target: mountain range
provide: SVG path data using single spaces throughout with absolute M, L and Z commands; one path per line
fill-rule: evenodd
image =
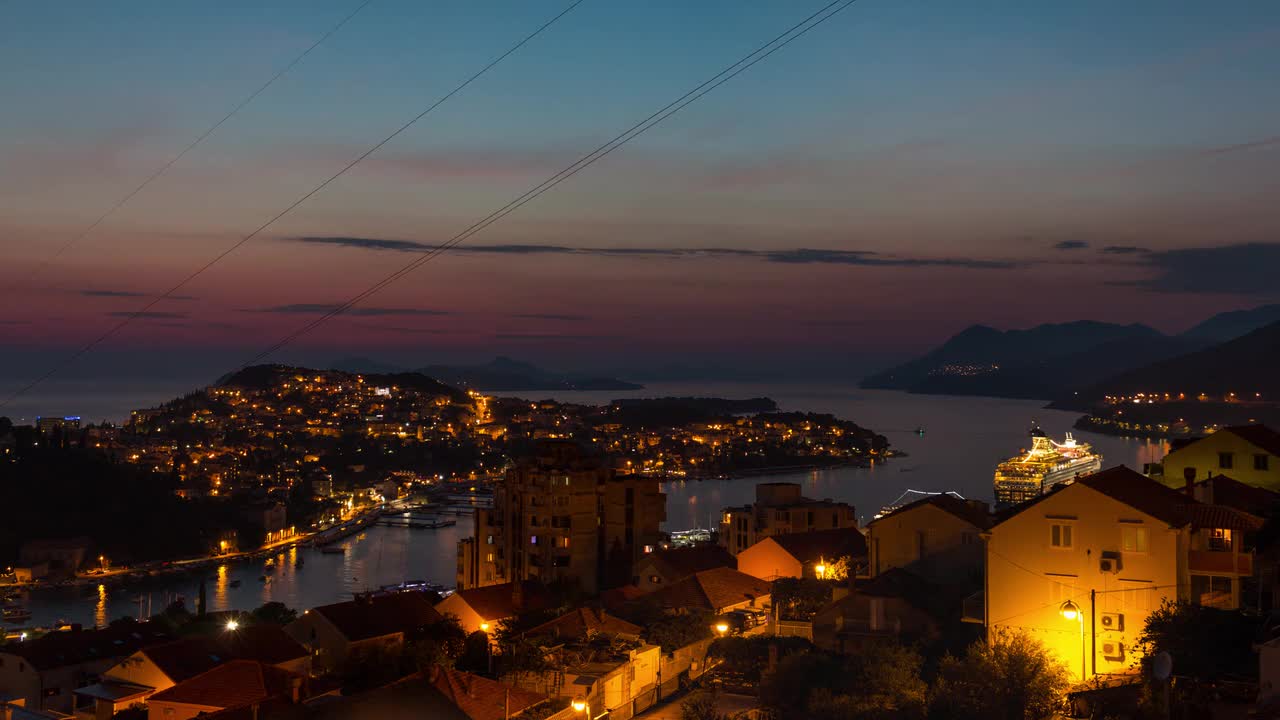
M 1118 389 L 1130 382 L 1129 372 L 1148 372 L 1147 367 L 1165 367 L 1165 362 L 1205 353 L 1197 366 L 1201 371 L 1235 356 L 1229 349 L 1220 355 L 1208 351 L 1269 326 L 1280 326 L 1280 304 L 1219 314 L 1178 335 L 1167 335 L 1142 324 L 1123 325 L 1091 321 L 1046 324 L 1023 330 L 1000 330 L 981 325 L 971 326 L 923 356 L 865 378 L 860 386 L 870 389 L 894 389 L 917 393 L 986 396 L 1059 400 L 1092 397 L 1101 387 Z
M 506 357 L 498 357 L 486 363 L 474 365 L 429 365 L 412 371 L 454 386 L 489 392 L 570 391 L 621 391 L 643 389 L 642 385 L 631 383 L 614 378 L 552 371 Z M 350 372 L 391 374 L 407 370 L 366 358 L 350 357 L 331 364 L 334 369 Z

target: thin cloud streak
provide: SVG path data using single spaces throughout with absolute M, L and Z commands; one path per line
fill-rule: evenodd
M 536 255 L 569 255 L 617 257 L 676 258 L 743 258 L 783 264 L 818 264 L 893 267 L 949 267 L 975 269 L 1014 269 L 1023 265 L 1013 261 L 972 258 L 917 258 L 886 255 L 870 251 L 802 248 L 778 250 L 756 250 L 725 248 L 628 248 L 576 247 L 540 244 L 460 245 L 449 252 L 477 254 Z M 285 239 L 292 242 L 379 251 L 422 252 L 433 250 L 435 246 L 409 240 L 376 238 L 303 236 Z
M 412 308 L 376 307 L 355 307 L 347 309 L 343 314 L 353 316 L 375 317 L 380 316 L 444 316 L 454 314 L 448 311 Z M 257 308 L 240 309 L 240 312 L 251 313 L 276 314 L 322 314 L 331 312 L 340 308 L 341 304 L 305 303 L 297 303 Z

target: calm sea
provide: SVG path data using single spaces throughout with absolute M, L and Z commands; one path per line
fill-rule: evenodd
M 802 483 L 806 496 L 852 502 L 865 521 L 907 489 L 931 491 L 955 490 L 965 496 L 991 501 L 991 479 L 996 463 L 1028 446 L 1027 432 L 1034 421 L 1057 439 L 1070 429 L 1077 415 L 1042 409 L 1039 401 L 911 395 L 897 392 L 860 390 L 849 385 L 663 384 L 628 393 L 553 393 L 557 400 L 598 404 L 620 397 L 692 395 L 744 398 L 768 395 L 784 409 L 831 413 L 887 435 L 893 447 L 908 455 L 868 468 L 849 468 L 756 477 L 738 480 L 667 482 L 667 530 L 714 526 L 720 508 L 753 502 L 755 483 L 784 480 Z M 270 569 L 261 560 L 228 564 L 204 573 L 210 610 L 249 609 L 273 600 L 301 609 L 348 599 L 354 592 L 409 580 L 427 580 L 449 586 L 453 583 L 456 541 L 467 533 L 465 518 L 455 527 L 432 530 L 376 527 L 345 541 L 345 555 L 323 555 L 312 549 L 296 549 L 280 555 Z M 180 595 L 193 607 L 200 577 L 187 574 L 120 588 L 54 588 L 32 591 L 24 600 L 34 615 L 31 625 L 49 625 L 60 619 L 92 626 L 149 607 L 158 612 L 167 600 Z M 1163 458 L 1164 446 L 1157 442 L 1078 433 L 1077 438 L 1093 444 L 1104 456 L 1104 466 L 1124 464 L 1141 470 L 1142 463 Z M 107 409 L 108 401 L 92 401 L 93 406 Z

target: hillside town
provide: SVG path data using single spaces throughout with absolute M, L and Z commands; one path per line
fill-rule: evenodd
M 1177 444 L 1161 462 L 1139 470 L 1118 465 L 1045 484 L 1037 494 L 998 509 L 948 493 L 926 494 L 860 525 L 852 505 L 807 497 L 797 483 L 761 482 L 752 505 L 724 508 L 708 542 L 677 545 L 662 529 L 667 503 L 657 476 L 627 470 L 604 442 L 583 441 L 575 424 L 565 437 L 539 437 L 492 482 L 492 501 L 464 518 L 469 531 L 458 546 L 455 588 L 385 588 L 322 607 L 290 608 L 280 604 L 212 612 L 202 596 L 144 617 L 15 638 L 0 649 L 0 689 L 7 718 L 382 718 L 436 716 L 478 720 L 667 717 L 708 720 L 746 713 L 783 720 L 818 718 L 1274 717 L 1280 705 L 1280 636 L 1273 615 L 1280 585 L 1280 433 L 1261 425 L 1233 427 Z M 462 427 L 520 426 L 493 401 L 469 396 L 432 401 L 439 415 L 399 406 L 377 387 L 328 388 L 330 378 L 307 376 L 267 408 L 264 395 L 223 386 L 182 402 L 184 410 L 222 402 L 250 427 L 241 443 L 273 438 L 289 453 L 296 438 L 327 425 L 294 420 L 303 397 L 341 398 L 306 411 L 341 423 L 377 408 L 408 437 L 475 437 Z M 219 412 L 183 414 L 224 442 L 232 435 Z M 186 457 L 189 471 L 215 457 L 198 439 Z M 177 416 L 175 409 L 134 421 L 158 432 Z M 714 427 L 726 443 L 751 424 Z M 526 404 L 520 417 L 541 417 L 542 406 Z M 244 482 L 222 474 L 224 493 Z M 388 438 L 365 424 L 369 438 Z M 387 487 L 385 500 L 407 488 Z

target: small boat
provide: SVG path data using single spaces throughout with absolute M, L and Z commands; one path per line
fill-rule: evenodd
M 345 547 L 337 545 L 323 546 L 319 551 L 323 554 L 345 554 Z
M 230 580 L 229 586 L 232 588 L 237 588 L 241 586 L 242 582 L 240 579 Z
M 4 621 L 10 623 L 14 623 L 23 622 L 31 619 L 32 613 L 24 607 L 6 607 L 0 612 Z

